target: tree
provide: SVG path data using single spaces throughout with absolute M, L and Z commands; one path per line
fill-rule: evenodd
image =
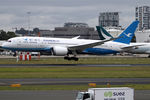
M 15 33 L 14 32 L 10 32 L 10 31 L 6 33 L 6 32 L 2 30 L 0 33 L 0 40 L 8 40 L 9 38 L 16 37 Z
M 8 39 L 14 37 L 16 37 L 15 33 L 13 32 L 8 31 L 7 34 Z
M 0 33 L 0 40 L 7 40 L 7 33 L 6 32 L 2 30 Z
M 16 33 L 24 35 L 28 34 L 28 31 L 23 28 L 19 29 L 21 30 L 16 30 L 15 33 Z
M 35 33 L 39 33 L 40 32 L 39 28 L 34 28 L 33 31 Z

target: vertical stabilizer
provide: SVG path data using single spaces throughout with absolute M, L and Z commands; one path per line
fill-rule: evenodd
M 140 21 L 133 21 L 120 35 L 119 37 L 121 37 L 115 40 L 114 41 L 114 42 L 118 42 L 128 44 L 130 43 L 133 37 L 139 22 Z
M 102 35 L 101 28 L 100 26 L 96 26 L 96 27 L 100 40 L 102 40 L 107 39 Z
M 100 28 L 106 36 L 113 38 L 114 37 L 110 35 L 104 28 L 100 26 Z

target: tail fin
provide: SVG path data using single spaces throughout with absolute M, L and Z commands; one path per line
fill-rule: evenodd
M 106 39 L 102 34 L 102 32 L 107 36 L 111 38 L 115 38 L 107 32 L 102 26 L 96 26 L 96 27 L 100 40 L 102 40 Z
M 127 30 L 125 30 L 121 33 L 119 37 L 121 37 L 115 40 L 114 41 L 114 42 L 118 42 L 128 44 L 130 43 L 134 35 L 134 31 L 135 32 L 138 25 L 139 21 L 133 21 L 132 24 L 129 25 L 126 29 Z
M 102 35 L 101 31 L 101 27 L 100 26 L 96 26 L 96 27 L 100 40 L 102 40 L 107 39 Z
M 101 29 L 106 36 L 113 38 L 113 36 L 111 36 L 101 25 L 100 27 Z

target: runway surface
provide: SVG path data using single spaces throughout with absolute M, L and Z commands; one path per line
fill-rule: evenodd
M 0 67 L 68 67 L 72 66 L 79 67 L 129 67 L 144 66 L 150 66 L 150 64 L 0 64 Z
M 24 85 L 88 85 L 88 83 L 96 83 L 98 85 L 107 85 L 105 84 L 110 83 L 112 85 L 116 85 L 131 84 L 150 84 L 150 78 L 90 78 L 92 79 L 88 78 L 80 78 L 70 79 L 72 78 L 68 79 L 68 78 L 66 79 L 62 78 L 58 79 L 57 78 L 53 79 L 0 79 L 0 85 L 2 86 L 6 86 L 12 84 L 16 84 L 18 83 Z
M 10 90 L 12 91 L 0 91 L 0 99 L 3 100 L 75 100 L 76 96 L 76 95 L 78 91 L 74 90 L 75 91 L 67 90 L 69 91 L 57 90 L 41 91 L 14 91 Z M 135 90 L 134 94 L 135 94 L 134 98 L 136 98 L 133 100 L 149 100 L 150 98 L 150 90 Z
M 134 84 L 150 84 L 150 78 L 78 78 L 72 79 L 66 78 L 68 79 L 62 78 L 58 78 L 54 79 L 0 79 L 0 86 L 7 86 L 11 84 L 15 84 L 18 83 L 24 85 L 86 85 L 89 83 L 95 83 L 98 85 L 105 85 L 108 83 L 110 83 L 112 85 Z M 78 91 L 74 90 L 64 90 L 66 91 L 60 90 L 49 90 L 47 91 L 0 91 L 0 98 L 3 100 L 75 100 L 76 95 Z M 145 66 L 150 66 L 150 64 L 4 64 L 0 64 L 0 67 L 68 67 L 72 66 L 77 67 L 128 67 Z M 149 100 L 150 96 L 150 90 L 135 90 L 135 99 L 133 100 Z

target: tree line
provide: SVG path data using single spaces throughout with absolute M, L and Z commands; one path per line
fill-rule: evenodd
M 6 32 L 2 30 L 0 32 L 0 40 L 7 40 L 13 37 L 16 37 L 15 33 L 10 31 Z

